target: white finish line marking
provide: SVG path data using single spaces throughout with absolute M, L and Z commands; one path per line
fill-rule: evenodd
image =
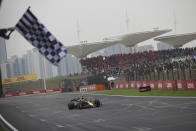
M 61 125 L 55 125 L 59 128 L 63 128 L 65 126 Z
M 44 119 L 39 119 L 41 120 L 39 121 L 46 122 L 46 120 Z
M 17 129 L 4 119 L 2 115 L 0 113 L 0 119 L 10 128 L 14 131 L 19 131 Z
M 35 117 L 35 115 L 31 114 L 30 113 L 29 117 Z
M 129 96 L 119 95 L 115 95 L 101 94 L 91 94 L 94 95 L 99 95 L 108 96 L 112 96 L 125 97 L 130 97 L 135 98 L 133 97 L 138 98 L 140 97 L 141 99 L 142 97 L 145 98 L 169 98 L 178 99 L 179 97 L 179 99 L 183 98 L 188 99 L 193 98 L 191 99 L 196 99 L 196 97 L 186 97 L 172 96 Z

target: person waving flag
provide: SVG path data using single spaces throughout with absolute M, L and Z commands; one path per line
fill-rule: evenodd
M 30 10 L 30 8 L 29 7 L 22 17 L 18 22 L 15 27 L 15 30 L 19 32 L 23 37 L 35 47 L 39 50 L 39 52 L 47 58 L 52 64 L 57 65 L 60 61 L 67 53 L 67 51 L 65 47 L 50 33 L 47 29 L 36 17 Z

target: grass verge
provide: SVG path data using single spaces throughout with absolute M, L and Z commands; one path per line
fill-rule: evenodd
M 190 96 L 190 97 L 192 96 L 196 96 L 196 90 L 191 91 L 189 90 L 180 91 L 168 90 L 154 90 L 146 92 L 140 92 L 136 89 L 123 89 L 119 90 L 112 90 L 98 91 L 95 93 L 100 94 L 116 95 L 134 96 Z
M 1 122 L 0 124 L 0 131 L 6 131 L 6 128 L 5 130 L 4 126 L 1 125 Z

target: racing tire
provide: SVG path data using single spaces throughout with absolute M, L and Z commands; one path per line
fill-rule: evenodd
M 100 100 L 96 99 L 95 98 L 94 103 L 95 107 L 100 107 L 101 105 L 101 104 Z
M 68 109 L 70 110 L 74 109 L 74 103 L 73 102 L 69 102 L 68 105 Z

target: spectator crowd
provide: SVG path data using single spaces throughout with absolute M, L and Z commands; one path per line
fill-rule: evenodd
M 116 54 L 111 56 L 105 57 L 107 56 L 100 56 L 81 60 L 81 62 L 82 66 L 92 73 L 97 73 L 104 72 L 108 74 L 110 76 L 116 76 L 116 77 L 121 74 L 124 74 L 129 76 L 130 77 L 134 77 L 136 73 L 139 76 L 153 72 L 170 71 L 174 69 L 178 69 L 182 70 L 189 69 L 196 69 L 196 47 L 192 48 L 180 48 L 164 50 L 154 51 L 149 51 L 125 54 Z

